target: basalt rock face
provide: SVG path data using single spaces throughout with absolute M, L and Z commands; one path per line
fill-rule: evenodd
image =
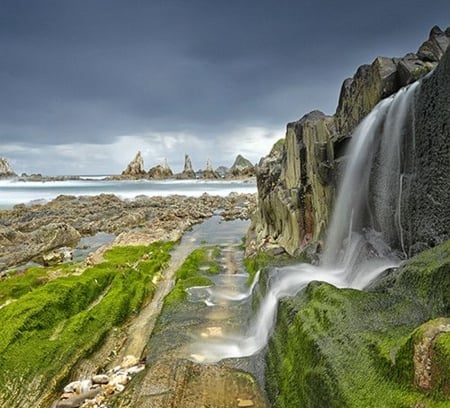
M 404 208 L 402 220 L 405 236 L 409 250 L 409 255 L 415 254 L 426 248 L 436 245 L 450 238 L 450 148 L 450 47 L 443 57 L 439 65 L 431 76 L 424 79 L 415 103 L 415 120 L 414 143 L 410 144 L 409 164 L 412 169 L 409 172 L 410 176 L 405 180 L 405 201 L 401 204 Z
M 7 159 L 3 158 L 0 158 L 0 178 L 5 178 L 12 177 L 16 176 L 15 172 L 12 169 Z
M 403 87 L 424 76 L 436 67 L 450 41 L 450 30 L 443 31 L 434 26 L 428 39 L 420 48 L 417 54 L 408 54 L 402 58 L 377 57 L 371 65 L 362 65 L 353 77 L 344 81 L 335 115 L 327 116 L 317 111 L 311 112 L 298 121 L 288 124 L 284 145 L 279 147 L 278 159 L 270 155 L 262 160 L 257 169 L 258 207 L 247 237 L 247 254 L 251 256 L 256 250 L 277 247 L 293 255 L 311 247 L 313 253 L 322 243 L 334 202 L 338 180 L 342 172 L 347 145 L 354 129 L 379 101 L 393 94 Z M 450 224 L 438 226 L 439 213 L 436 209 L 449 201 L 450 188 L 438 195 L 446 185 L 442 180 L 449 171 L 449 107 L 448 91 L 450 70 L 448 53 L 433 75 L 423 81 L 416 109 L 417 120 L 415 134 L 420 133 L 420 154 L 411 154 L 417 158 L 418 174 L 409 180 L 411 189 L 416 188 L 416 197 L 408 210 L 403 211 L 403 217 L 414 216 L 405 223 L 412 254 L 431 245 L 437 229 L 440 243 L 447 235 L 441 230 Z M 434 212 L 423 221 L 419 219 L 425 212 L 427 197 L 433 197 Z M 425 224 L 431 217 L 435 227 L 426 228 Z M 423 226 L 422 232 L 418 238 L 412 238 Z M 427 151 L 427 143 L 433 152 Z M 426 242 L 417 245 L 413 241 Z M 448 207 L 444 212 L 447 220 Z M 423 187 L 419 189 L 419 183 L 423 183 Z
M 333 190 L 330 171 L 334 157 L 333 142 L 336 136 L 333 118 L 325 115 L 321 112 L 315 111 L 303 117 L 300 121 L 288 124 L 285 142 L 283 147 L 275 151 L 267 158 L 263 159 L 258 167 L 257 178 L 259 197 L 259 206 L 254 225 L 254 237 L 258 240 L 266 238 L 266 244 L 276 243 L 289 253 L 294 254 L 313 240 L 317 241 L 323 232 L 328 220 L 333 196 Z

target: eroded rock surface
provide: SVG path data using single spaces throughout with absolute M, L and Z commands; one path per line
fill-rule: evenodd
M 212 215 L 217 209 L 222 209 L 225 219 L 248 218 L 254 210 L 256 203 L 256 194 L 231 194 L 227 197 L 213 196 L 205 194 L 200 197 L 190 197 L 184 196 L 152 197 L 141 196 L 132 201 L 122 200 L 113 195 L 103 195 L 88 197 L 60 196 L 47 204 L 30 206 L 20 205 L 11 210 L 0 211 L 0 271 L 25 262 L 61 247 L 72 247 L 76 245 L 81 236 L 93 235 L 100 231 L 115 234 L 117 237 L 113 245 L 123 245 L 148 244 L 159 239 L 177 240 L 186 229 Z

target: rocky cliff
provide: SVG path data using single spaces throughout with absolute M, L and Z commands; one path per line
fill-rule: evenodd
M 16 176 L 15 172 L 12 169 L 7 159 L 3 158 L 0 158 L 0 178 L 3 178 L 12 177 Z
M 401 88 L 424 76 L 437 66 L 450 42 L 450 29 L 444 31 L 434 26 L 427 41 L 423 43 L 416 54 L 408 54 L 402 58 L 377 57 L 371 65 L 362 65 L 351 79 L 344 80 L 336 113 L 331 117 L 317 111 L 311 112 L 296 122 L 288 124 L 284 144 L 276 155 L 272 154 L 262 160 L 257 169 L 257 180 L 259 197 L 258 210 L 249 229 L 247 251 L 249 255 L 261 248 L 266 250 L 281 249 L 293 255 L 311 248 L 314 252 L 321 245 L 334 201 L 337 182 L 345 159 L 346 147 L 355 128 L 380 100 L 396 92 Z M 424 81 L 416 110 L 417 120 L 414 131 L 421 134 L 421 150 L 409 156 L 411 161 L 417 159 L 418 173 L 411 172 L 408 188 L 417 187 L 410 200 L 408 211 L 403 211 L 403 217 L 414 214 L 408 221 L 407 233 L 412 253 L 431 245 L 433 240 L 432 236 L 440 236 L 439 243 L 446 235 L 438 225 L 438 209 L 444 202 L 439 194 L 446 184 L 442 182 L 444 172 L 449 170 L 448 136 L 449 128 L 448 112 L 442 112 L 448 104 L 448 52 L 445 60 L 430 78 Z M 425 202 L 419 195 L 430 202 L 434 210 L 424 221 L 420 220 Z M 431 231 L 413 239 L 422 225 L 425 230 Z M 430 218 L 436 228 L 423 226 Z M 432 139 L 433 132 L 439 132 L 440 136 Z M 437 120 L 431 121 L 424 120 L 431 116 Z M 434 182 L 424 182 L 430 176 Z M 419 191 L 420 182 L 426 186 Z M 438 101 L 443 108 L 435 108 Z M 426 148 L 427 143 L 434 154 Z M 449 188 L 443 197 L 448 197 Z

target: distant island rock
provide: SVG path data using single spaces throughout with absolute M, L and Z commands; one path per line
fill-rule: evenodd
M 148 177 L 152 179 L 163 179 L 172 178 L 174 174 L 169 165 L 167 161 L 167 159 L 165 159 L 163 165 L 158 165 L 151 168 L 148 172 Z
M 188 154 L 185 154 L 184 168 L 182 172 L 177 174 L 176 173 L 176 178 L 179 179 L 195 179 L 196 175 L 193 169 L 192 163 L 191 159 Z
M 218 179 L 219 177 L 219 175 L 213 169 L 211 161 L 208 158 L 206 165 L 206 169 L 202 171 L 201 177 L 204 179 Z
M 194 170 L 190 156 L 185 154 L 183 171 L 175 174 L 169 166 L 167 159 L 165 159 L 163 164 L 154 166 L 147 171 L 145 170 L 144 161 L 141 153 L 139 150 L 136 155 L 122 172 L 121 174 L 109 177 L 109 179 L 121 180 L 132 179 L 153 179 L 157 180 L 172 179 L 184 180 L 193 179 L 225 179 L 248 178 L 256 176 L 256 168 L 250 161 L 239 154 L 236 158 L 231 168 L 220 166 L 215 170 L 210 159 L 207 160 L 205 169 L 201 169 L 197 171 Z
M 234 177 L 250 177 L 255 176 L 255 172 L 256 170 L 254 165 L 250 161 L 239 154 L 236 158 L 234 163 L 228 171 L 227 175 Z
M 4 178 L 15 177 L 17 176 L 15 172 L 13 171 L 11 166 L 6 158 L 0 158 L 0 178 Z
M 122 176 L 127 176 L 132 178 L 146 176 L 147 174 L 144 168 L 144 162 L 140 151 L 138 151 L 138 152 L 134 158 L 128 165 L 126 169 L 122 172 Z

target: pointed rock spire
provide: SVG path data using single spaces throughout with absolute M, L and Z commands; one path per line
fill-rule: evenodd
M 206 168 L 202 173 L 202 178 L 211 179 L 215 179 L 219 178 L 219 177 L 212 167 L 212 164 L 210 159 L 208 159 L 206 164 Z
M 0 178 L 13 177 L 17 175 L 15 173 L 12 169 L 7 159 L 5 158 L 0 158 Z
M 127 167 L 122 173 L 123 176 L 134 177 L 141 177 L 147 174 L 144 168 L 144 162 L 140 151 L 138 151 L 138 152 L 134 158 L 128 165 Z
M 190 158 L 188 154 L 185 154 L 184 168 L 182 173 L 177 174 L 177 178 L 181 179 L 185 179 L 196 178 L 196 175 L 193 169 L 192 163 Z

